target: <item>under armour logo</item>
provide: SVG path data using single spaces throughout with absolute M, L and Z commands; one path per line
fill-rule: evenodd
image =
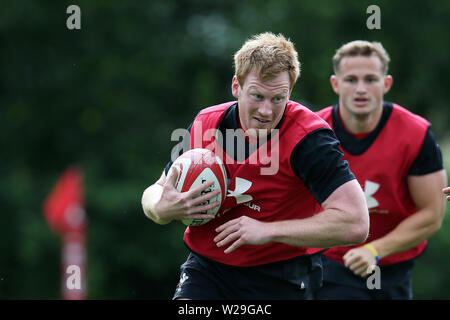
M 365 183 L 364 189 L 364 193 L 368 209 L 374 208 L 378 206 L 379 205 L 378 201 L 372 196 L 376 193 L 380 186 L 381 185 L 367 180 Z
M 189 280 L 189 277 L 185 274 L 187 273 L 183 273 L 181 278 L 180 281 L 180 285 L 181 287 L 188 278 Z
M 185 274 L 187 273 L 183 273 L 177 286 L 177 290 L 176 288 L 177 293 L 180 292 L 183 285 L 186 280 L 190 278 Z
M 248 202 L 252 200 L 254 198 L 250 195 L 245 195 L 244 193 L 249 190 L 252 185 L 252 182 L 242 178 L 236 177 L 235 190 L 233 191 L 228 189 L 228 193 L 227 197 L 235 197 L 236 199 L 236 203 L 238 204 Z

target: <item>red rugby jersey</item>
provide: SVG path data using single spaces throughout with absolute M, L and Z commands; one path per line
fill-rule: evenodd
M 227 197 L 220 209 L 217 217 L 204 225 L 187 227 L 184 236 L 184 241 L 191 250 L 203 256 L 218 262 L 235 266 L 252 266 L 270 263 L 320 251 L 322 249 L 290 246 L 285 244 L 273 242 L 263 245 L 243 245 L 228 255 L 224 253 L 225 247 L 218 248 L 213 240 L 217 233 L 214 229 L 230 220 L 245 215 L 258 220 L 267 222 L 292 219 L 307 218 L 317 213 L 318 205 L 313 196 L 291 169 L 290 158 L 294 147 L 310 132 L 320 128 L 329 128 L 328 124 L 307 108 L 297 103 L 288 101 L 277 137 L 272 137 L 267 146 L 262 146 L 243 162 L 238 163 L 225 154 L 216 141 L 217 137 L 214 133 L 227 109 L 236 102 L 231 102 L 207 108 L 203 110 L 198 114 L 191 127 L 191 148 L 209 148 L 222 158 L 226 168 L 229 183 Z M 277 173 L 269 175 L 262 174 L 263 169 Z M 268 152 L 261 151 L 264 147 Z
M 419 154 L 422 145 L 429 125 L 428 121 L 396 104 L 385 103 L 382 119 L 388 111 L 392 110 L 384 125 L 380 125 L 367 138 L 371 135 L 374 139 L 361 154 L 350 153 L 347 149 L 354 148 L 344 141 L 335 127 L 338 120 L 337 113 L 337 106 L 329 107 L 317 112 L 335 131 L 337 136 L 341 143 L 340 147 L 344 154 L 343 159 L 349 161 L 350 169 L 354 174 L 364 191 L 370 215 L 370 228 L 367 243 L 382 237 L 391 231 L 403 220 L 415 213 L 417 209 L 408 190 L 407 183 L 407 176 L 412 164 Z M 411 259 L 419 255 L 424 249 L 427 241 L 423 242 L 409 250 L 388 256 L 380 260 L 379 265 L 387 265 Z M 322 254 L 333 260 L 343 263 L 343 257 L 347 251 L 358 246 L 332 247 Z

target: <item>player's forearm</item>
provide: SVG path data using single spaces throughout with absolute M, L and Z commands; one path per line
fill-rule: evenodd
M 322 248 L 355 244 L 364 242 L 367 236 L 368 230 L 368 223 L 364 217 L 364 213 L 358 214 L 351 214 L 337 210 L 329 209 L 309 218 L 304 219 L 290 220 L 270 223 L 268 227 L 269 236 L 272 241 L 279 242 L 295 246 L 313 247 Z
M 435 219 L 436 215 L 429 211 L 431 209 L 422 209 L 404 220 L 393 230 L 383 237 L 371 242 L 378 252 L 380 259 L 396 253 L 408 250 L 416 246 L 434 234 L 440 229 L 442 222 L 441 217 Z
M 369 229 L 369 220 L 368 211 L 363 192 L 358 182 L 354 179 L 345 183 L 338 188 L 322 203 L 323 211 L 309 218 L 303 219 L 276 222 L 268 228 L 272 238 L 276 241 L 296 246 L 315 247 L 319 248 L 363 243 L 367 237 Z
M 142 204 L 143 210 L 146 216 L 158 224 L 167 224 L 172 220 L 167 220 L 163 219 L 156 213 L 155 209 L 156 203 L 160 200 L 163 188 L 162 186 L 156 183 L 146 189 L 143 194 L 141 202 Z

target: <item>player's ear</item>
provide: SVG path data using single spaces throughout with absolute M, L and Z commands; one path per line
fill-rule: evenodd
M 236 75 L 234 75 L 232 80 L 232 84 L 231 88 L 232 90 L 232 94 L 235 98 L 239 98 L 239 93 L 240 85 Z
M 330 82 L 333 90 L 338 96 L 339 94 L 339 85 L 338 80 L 336 75 L 332 75 L 330 78 Z
M 383 94 L 385 94 L 389 91 L 392 86 L 393 82 L 393 79 L 391 75 L 387 75 L 386 77 L 385 75 L 384 83 L 384 87 Z

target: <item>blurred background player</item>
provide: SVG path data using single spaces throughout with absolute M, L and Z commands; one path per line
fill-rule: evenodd
M 414 261 L 425 249 L 427 239 L 440 229 L 445 210 L 445 204 L 442 198 L 442 190 L 446 184 L 446 175 L 443 169 L 441 152 L 436 142 L 428 121 L 391 102 L 384 101 L 383 97 L 391 87 L 394 79 L 387 74 L 389 58 L 381 43 L 363 41 L 353 41 L 340 47 L 333 58 L 334 74 L 330 80 L 334 92 L 339 95 L 339 103 L 318 112 L 333 128 L 352 171 L 364 190 L 370 216 L 370 231 L 366 244 L 362 245 L 331 248 L 324 253 L 324 285 L 316 295 L 318 299 L 412 299 L 411 277 Z M 381 289 L 368 290 L 365 278 L 369 275 L 368 268 L 376 264 L 380 265 Z
M 290 100 L 291 93 L 300 71 L 300 65 L 293 44 L 281 35 L 266 33 L 250 38 L 235 55 L 235 74 L 231 84 L 232 94 L 237 100 L 201 110 L 189 128 L 191 137 L 186 146 L 193 147 L 200 123 L 203 132 L 212 129 L 220 131 L 227 141 L 227 129 L 234 134 L 240 130 L 245 133 L 245 147 L 215 139 L 216 135 L 208 140 L 201 136 L 202 148 L 213 142 L 215 150 L 225 149 L 224 162 L 229 180 L 228 195 L 216 218 L 200 214 L 218 203 L 201 204 L 215 196 L 214 192 L 194 199 L 195 195 L 209 187 L 210 181 L 189 192 L 179 193 L 174 186 L 177 176 L 176 169 L 167 177 L 170 161 L 158 181 L 144 191 L 142 203 L 145 214 L 157 224 L 166 224 L 174 220 L 214 218 L 202 226 L 188 226 L 183 238 L 191 253 L 181 268 L 180 279 L 173 299 L 302 299 L 320 285 L 322 278 L 319 248 L 364 242 L 368 231 L 368 214 L 362 190 L 345 162 L 333 132 L 325 122 L 308 109 Z M 252 164 L 247 160 L 259 150 L 252 152 L 252 138 L 267 135 L 267 143 L 271 143 L 272 137 L 277 136 L 279 143 L 272 146 L 272 153 L 278 147 L 277 172 L 271 175 L 261 175 L 261 169 L 266 165 L 258 161 Z M 317 203 L 325 210 L 317 214 Z M 243 154 L 245 159 L 236 159 Z

